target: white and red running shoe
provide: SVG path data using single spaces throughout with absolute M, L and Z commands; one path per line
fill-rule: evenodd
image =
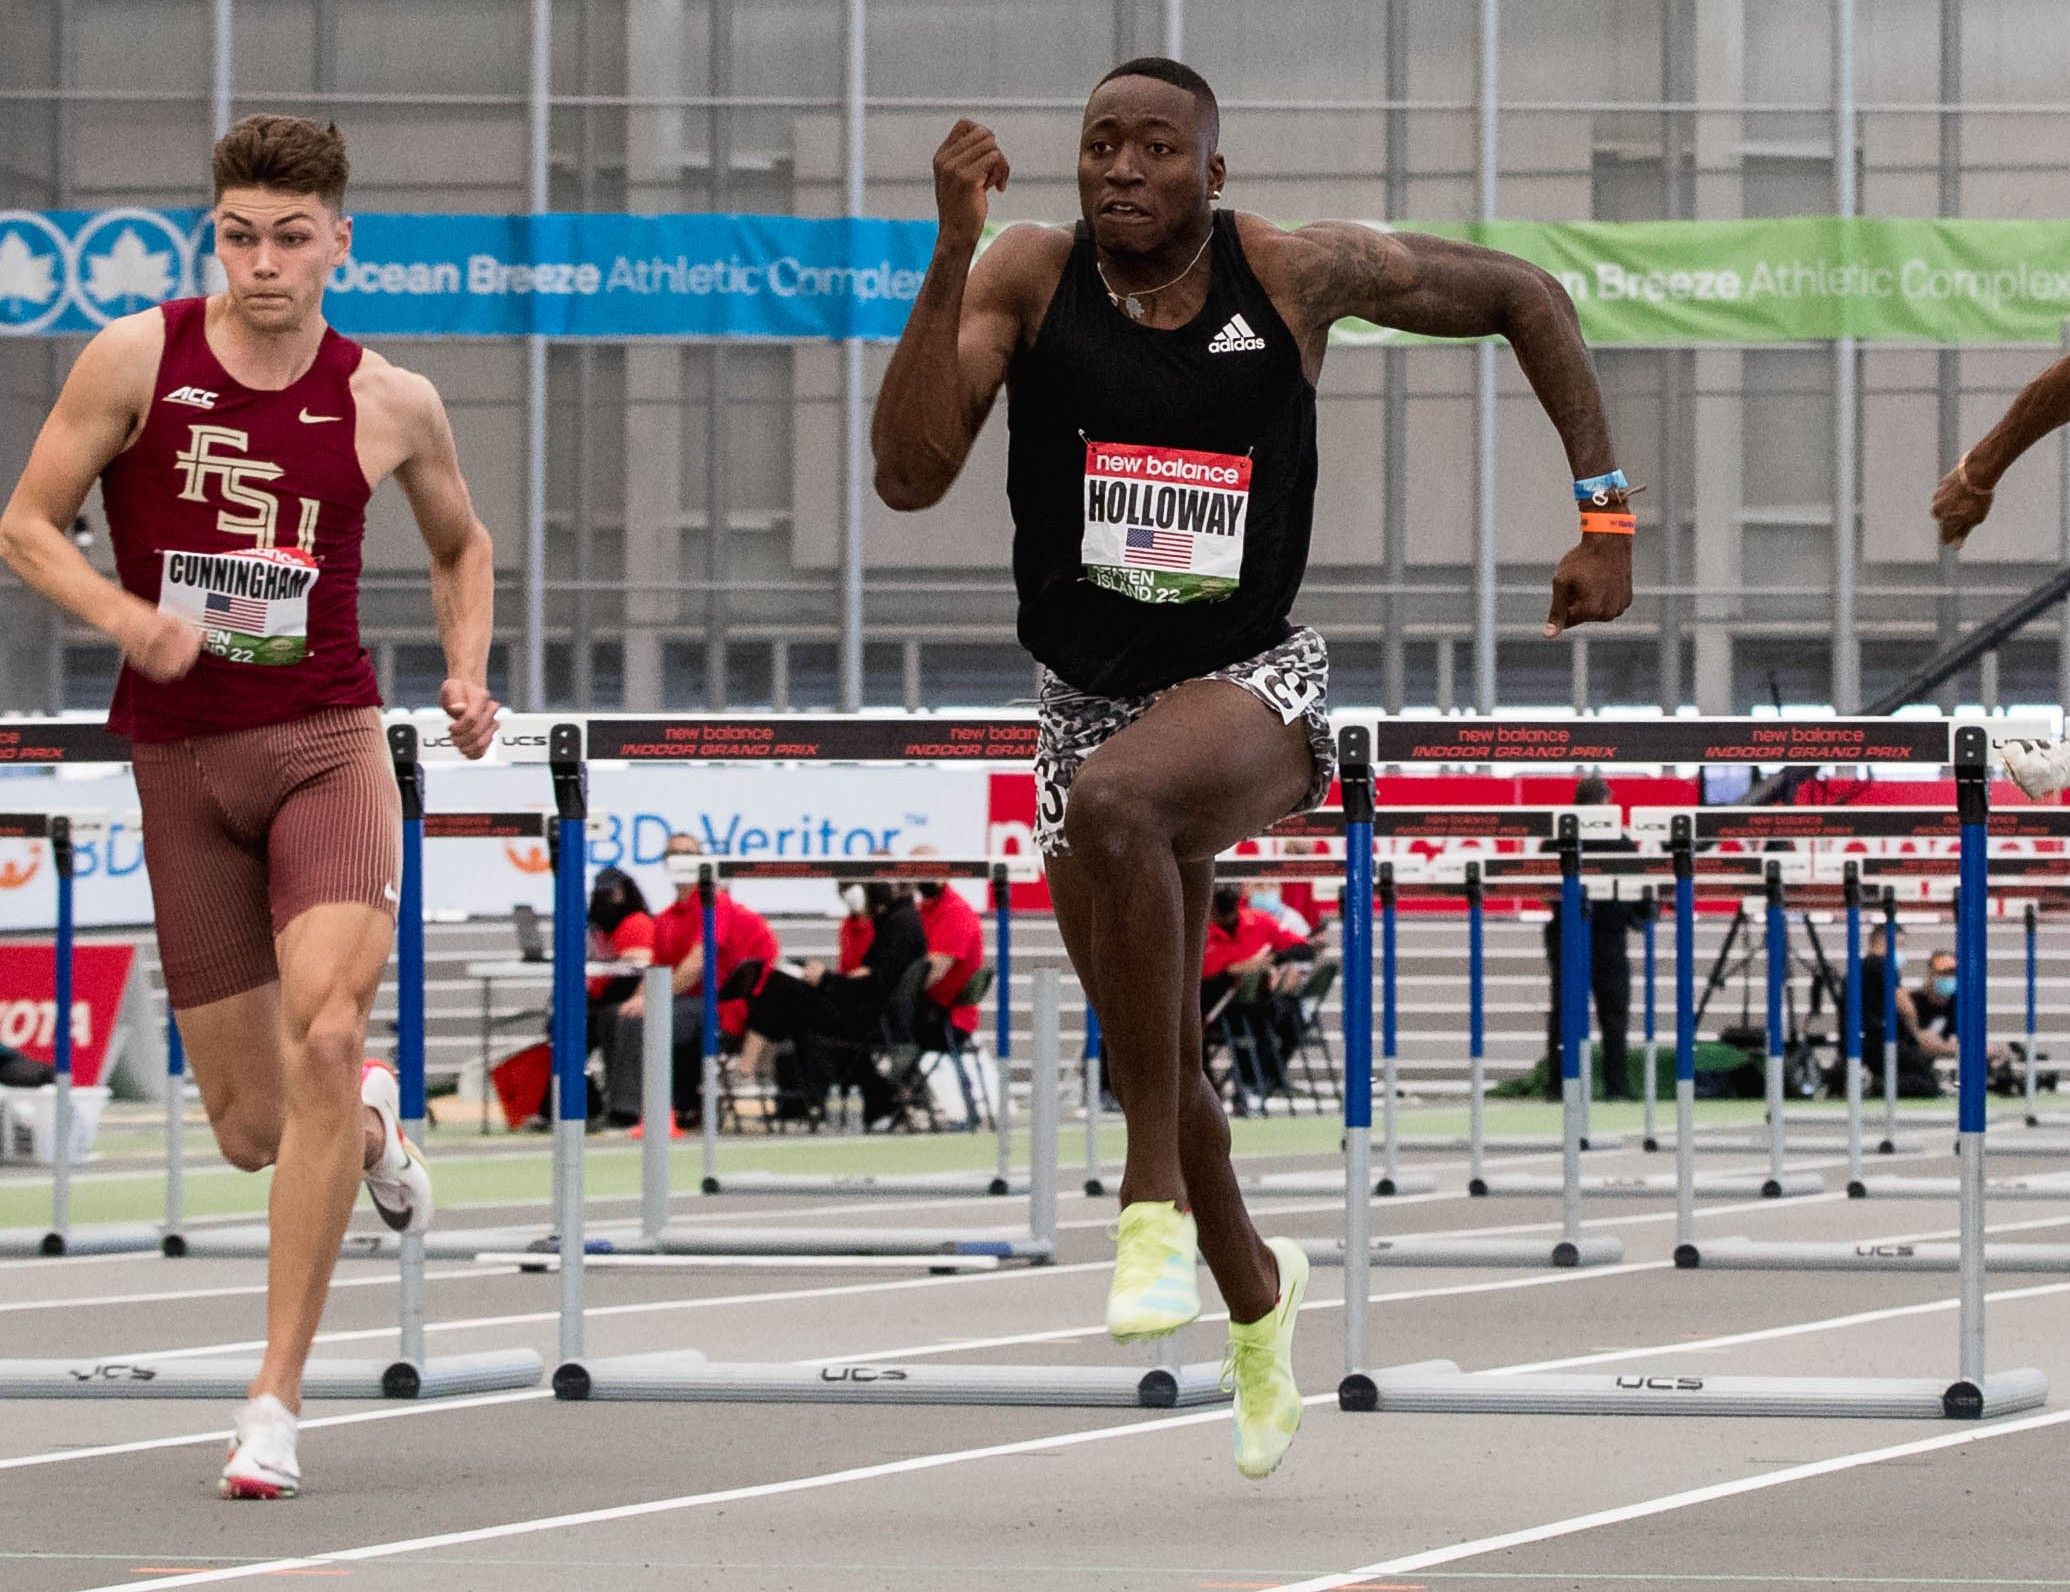
M 219 1484 L 220 1496 L 233 1500 L 278 1500 L 295 1498 L 299 1490 L 296 1417 L 272 1394 L 255 1397 L 242 1406 L 235 1420 L 234 1437 Z
M 364 1064 L 360 1099 L 380 1116 L 383 1132 L 383 1154 L 364 1172 L 364 1182 L 377 1212 L 388 1227 L 397 1233 L 421 1234 L 430 1227 L 434 1213 L 433 1186 L 420 1152 L 401 1132 L 399 1122 L 399 1089 L 395 1075 L 377 1062 Z
M 2011 740 L 2001 744 L 2000 751 L 2008 775 L 2030 799 L 2043 800 L 2056 795 L 2070 785 L 2070 740 L 2051 742 L 2024 740 Z

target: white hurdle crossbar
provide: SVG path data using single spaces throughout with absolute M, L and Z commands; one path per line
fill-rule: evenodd
M 1983 1196 L 1986 1001 L 1978 997 L 1960 1010 L 1962 1130 L 1965 1144 L 1957 1375 L 1955 1379 L 1786 1377 L 1573 1373 L 1467 1373 L 1450 1364 L 1366 1371 L 1365 1279 L 1361 1267 L 1347 1272 L 1347 1353 L 1338 1401 L 1343 1409 L 1469 1413 L 1676 1414 L 1948 1418 L 1988 1418 L 2038 1407 L 2047 1400 L 2047 1380 L 2039 1370 L 1986 1371 Z M 1984 991 L 1989 738 L 1981 727 L 1926 720 L 1703 720 L 1530 722 L 1450 719 L 1434 723 L 1381 723 L 1371 745 L 1375 761 L 1479 763 L 1501 760 L 1511 747 L 1535 762 L 1606 764 L 1648 762 L 1955 763 L 1964 884 L 1958 937 L 1965 989 Z M 1691 1036 L 1685 956 L 1678 959 L 1678 1044 Z M 1689 1154 L 1687 1091 L 1682 1094 L 1678 1155 Z M 1678 880 L 1677 919 L 1686 925 L 1690 896 L 1686 879 Z M 1359 1201 L 1350 1208 L 1353 1247 L 1363 1247 L 1357 1224 L 1369 1208 Z

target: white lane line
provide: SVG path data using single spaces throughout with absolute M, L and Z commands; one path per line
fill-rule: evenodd
M 141 1293 L 90 1296 L 0 1303 L 0 1313 L 17 1313 L 69 1308 L 84 1308 L 265 1295 L 267 1284 L 255 1284 Z M 516 1275 L 519 1269 L 515 1264 L 494 1268 L 476 1265 L 452 1269 L 425 1272 L 426 1281 L 495 1275 Z M 400 1274 L 371 1276 L 335 1277 L 329 1286 L 331 1292 L 359 1288 L 396 1286 Z
M 1666 1348 L 1622 1349 L 1505 1367 L 1491 1374 L 1510 1375 L 1607 1363 L 1658 1353 L 1683 1353 L 1725 1348 L 1923 1315 L 1948 1312 L 1959 1308 L 1959 1298 L 1952 1297 L 1832 1317 L 1808 1323 L 1796 1323 L 1677 1343 Z M 2070 1281 L 1994 1291 L 1984 1295 L 1989 1303 L 2009 1303 L 2070 1293 Z
M 515 1402 L 534 1401 L 551 1397 L 551 1389 L 532 1389 L 376 1408 L 342 1415 L 300 1418 L 298 1425 L 301 1431 L 447 1412 Z M 226 1441 L 235 1434 L 225 1429 L 0 1459 L 0 1471 Z
M 112 1592 L 121 1585 L 143 1592 L 321 1568 L 449 1547 L 808 1491 L 981 1460 L 1045 1451 L 1225 1420 L 1230 1412 L 1223 1408 L 1017 1442 L 935 1454 L 782 1481 L 546 1517 L 347 1549 L 321 1555 L 177 1574 L 154 1580 L 110 1584 L 87 1592 Z M 1387 1571 L 1421 1568 L 1523 1542 L 1535 1541 L 1766 1486 L 2070 1420 L 2070 1410 L 1881 1450 L 1842 1456 L 1780 1472 L 1601 1512 L 1529 1531 L 1446 1548 L 1407 1559 L 1283 1587 L 1277 1592 L 1324 1592 Z M 1770 1336 L 1826 1330 L 1912 1313 L 1917 1306 L 1768 1328 Z M 1551 1364 L 1582 1363 L 1691 1349 L 1701 1345 L 1678 1343 L 1623 1350 Z M 1476 1291 L 1584 1280 L 1595 1274 L 1585 1271 L 1475 1285 Z M 1987 1295 L 1993 1301 L 2024 1299 L 2070 1290 L 2068 1283 Z M 1303 1398 L 1305 1407 L 1336 1402 L 1335 1391 Z M 542 1391 L 482 1400 L 504 1402 L 545 1396 Z M 1937 1308 L 1955 1308 L 1957 1300 L 1936 1301 Z M 152 1446 L 173 1446 L 163 1439 Z
M 1377 1562 L 1350 1571 L 1279 1585 L 1273 1592 L 1328 1592 L 1383 1575 L 1413 1572 L 1551 1540 L 1872 1465 L 2019 1434 L 2070 1422 L 2070 1409 L 2037 1415 L 1891 1446 L 1837 1456 L 1780 1470 L 1656 1497 L 1537 1526 Z M 134 1583 L 138 1586 L 182 1584 L 173 1579 L 162 1583 Z

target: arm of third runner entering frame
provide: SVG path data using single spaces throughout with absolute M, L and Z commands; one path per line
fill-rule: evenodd
M 1996 484 L 2011 464 L 2048 433 L 2070 421 L 2070 357 L 2054 363 L 2025 386 L 2000 419 L 1939 482 L 1930 506 L 1943 544 L 1961 546 L 1972 529 L 1988 516 Z

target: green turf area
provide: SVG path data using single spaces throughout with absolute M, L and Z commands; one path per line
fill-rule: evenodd
M 991 1136 L 962 1134 L 853 1136 L 796 1134 L 729 1136 L 721 1145 L 724 1170 L 887 1175 L 989 1169 L 996 1154 Z M 543 1199 L 548 1193 L 549 1144 L 544 1136 L 478 1138 L 464 1126 L 435 1132 L 430 1147 L 442 1208 L 451 1211 L 474 1205 Z M 163 1216 L 164 1182 L 154 1166 L 161 1135 L 155 1126 L 135 1119 L 109 1122 L 97 1147 L 103 1164 L 122 1156 L 130 1163 L 122 1169 L 83 1168 L 74 1188 L 73 1203 L 77 1223 L 153 1221 Z M 269 1178 L 235 1173 L 219 1161 L 204 1129 L 191 1128 L 185 1208 L 194 1217 L 264 1214 Z M 1335 1156 L 1341 1140 L 1341 1124 L 1332 1117 L 1244 1119 L 1231 1124 L 1237 1152 L 1250 1156 Z M 592 1196 L 633 1196 L 639 1191 L 641 1146 L 618 1133 L 591 1138 L 584 1183 Z M 0 1188 L 0 1227 L 36 1227 L 49 1219 L 47 1174 L 12 1168 Z M 1494 1137 L 1558 1132 L 1560 1108 L 1544 1101 L 1490 1101 L 1485 1130 Z M 1468 1125 L 1463 1105 L 1403 1108 L 1399 1121 L 1404 1137 L 1464 1135 Z M 1761 1101 L 1700 1102 L 1697 1121 L 1706 1128 L 1760 1123 Z M 1638 1103 L 1597 1103 L 1590 1115 L 1597 1132 L 1635 1134 L 1643 1123 Z M 694 1190 L 703 1167 L 698 1142 L 687 1138 L 671 1146 L 671 1183 L 677 1191 Z M 1111 1172 L 1118 1169 L 1126 1138 L 1117 1121 L 1102 1128 L 1102 1156 Z M 1082 1126 L 1067 1120 L 1063 1133 L 1065 1179 L 1082 1158 Z M 1016 1135 L 1016 1164 L 1026 1164 L 1027 1138 Z M 1672 1126 L 1672 1104 L 1662 1102 L 1660 1124 Z M 1806 1105 L 1843 1119 L 1843 1106 Z

